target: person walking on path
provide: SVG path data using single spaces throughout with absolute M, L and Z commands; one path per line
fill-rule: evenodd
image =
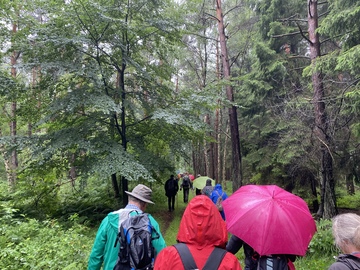
M 240 249 L 242 247 L 243 247 L 245 258 L 244 260 L 245 266 L 244 270 L 257 270 L 258 268 L 258 262 L 260 255 L 249 245 L 241 239 L 238 237 L 234 235 L 232 235 L 226 246 L 226 250 L 231 253 L 235 255 Z M 282 256 L 286 256 L 287 260 L 288 269 L 291 270 L 295 270 L 295 267 L 293 263 L 296 259 L 296 255 L 280 255 Z
M 346 213 L 335 216 L 332 221 L 333 225 L 332 226 L 333 235 L 335 240 L 335 243 L 342 253 L 338 256 L 336 261 L 327 270 L 339 270 L 360 269 L 360 216 L 356 214 L 352 213 Z
M 206 181 L 206 185 L 205 186 L 201 191 L 202 195 L 205 195 L 209 197 L 210 199 L 211 194 L 214 189 L 214 187 L 212 185 L 212 181 L 211 179 L 207 179 Z
M 202 195 L 201 190 L 201 189 L 195 187 L 195 195 L 197 196 L 198 195 Z M 202 176 L 201 175 L 201 174 L 197 174 L 197 178 Z
M 131 192 L 125 191 L 128 195 L 129 202 L 126 207 L 110 213 L 103 219 L 97 232 L 88 263 L 88 270 L 99 270 L 103 264 L 103 270 L 113 270 L 114 267 L 118 258 L 119 244 L 115 245 L 121 223 L 131 215 L 140 214 L 144 212 L 148 204 L 154 204 L 151 199 L 152 190 L 145 185 L 139 184 Z M 166 247 L 165 241 L 160 231 L 159 225 L 155 219 L 149 214 L 150 223 L 159 235 L 158 239 L 153 239 L 152 244 L 157 255 L 162 249 Z
M 204 266 L 208 258 L 215 248 L 216 247 L 224 249 L 227 241 L 227 234 L 226 225 L 219 214 L 216 207 L 207 196 L 200 195 L 194 197 L 187 206 L 181 219 L 177 236 L 177 242 L 185 244 L 189 250 L 196 264 L 196 269 L 203 269 Z M 175 246 L 169 246 L 162 250 L 158 255 L 155 260 L 154 270 L 165 270 L 172 269 L 181 270 L 185 269 L 183 265 L 182 260 Z M 242 270 L 238 260 L 233 254 L 226 252 L 223 257 L 218 268 L 214 268 L 212 269 L 231 270 Z
M 184 203 L 188 203 L 189 196 L 189 192 L 190 188 L 194 188 L 192 187 L 192 183 L 188 175 L 188 172 L 186 172 L 183 176 L 182 180 L 182 184 L 180 186 L 180 190 L 184 189 L 183 190 L 183 197 Z
M 169 179 L 165 182 L 165 187 L 164 185 L 165 190 L 165 194 L 168 198 L 168 206 L 169 212 L 174 211 L 175 201 L 175 197 L 179 189 L 178 181 L 174 178 L 174 175 L 171 175 Z
M 244 260 L 245 266 L 245 270 L 256 270 L 257 268 L 257 259 L 252 256 L 256 254 L 256 253 L 253 248 L 239 238 L 234 235 L 232 235 L 229 240 L 225 249 L 235 255 L 240 249 L 242 246 L 244 250 L 245 259 Z
M 219 197 L 221 197 L 223 201 L 228 198 L 228 196 L 225 191 L 223 191 L 221 184 L 216 184 L 213 191 L 212 192 L 210 196 L 210 198 L 213 202 L 215 204 L 219 203 L 218 201 Z M 219 210 L 220 214 L 224 221 L 225 219 L 225 215 L 223 210 Z

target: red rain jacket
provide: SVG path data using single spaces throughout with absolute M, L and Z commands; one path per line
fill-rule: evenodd
M 182 217 L 177 237 L 178 242 L 186 243 L 189 248 L 199 269 L 202 269 L 215 246 L 225 248 L 228 236 L 225 223 L 214 203 L 205 195 L 198 195 L 190 201 Z M 184 270 L 184 268 L 177 250 L 173 246 L 169 246 L 161 251 L 156 258 L 155 263 L 154 270 L 166 270 L 170 269 L 179 270 Z M 225 270 L 241 270 L 240 263 L 234 255 L 228 252 L 224 257 L 218 269 Z

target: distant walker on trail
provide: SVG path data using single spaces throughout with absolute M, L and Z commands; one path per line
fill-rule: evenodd
M 189 198 L 189 191 L 191 187 L 192 189 L 192 183 L 188 174 L 188 172 L 186 172 L 183 177 L 182 180 L 182 184 L 180 186 L 180 190 L 184 189 L 183 190 L 183 197 L 184 203 L 187 203 Z
M 206 185 L 201 191 L 202 195 L 205 195 L 209 197 L 210 199 L 213 189 L 214 191 L 214 187 L 212 185 L 212 181 L 211 179 L 207 179 L 206 181 Z
M 227 200 L 228 196 L 222 188 L 221 184 L 216 184 L 210 196 L 210 199 L 214 202 L 218 209 L 224 221 L 225 219 L 225 214 L 222 208 L 222 203 L 226 198 Z
M 165 194 L 168 198 L 168 206 L 169 212 L 174 211 L 175 201 L 175 197 L 179 189 L 178 181 L 174 178 L 174 175 L 171 175 L 169 179 L 165 182 L 164 189 L 165 187 Z

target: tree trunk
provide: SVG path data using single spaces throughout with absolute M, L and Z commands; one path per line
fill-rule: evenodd
M 9 185 L 13 190 L 15 188 L 17 175 L 16 171 L 18 166 L 18 161 L 17 152 L 15 148 L 11 153 L 10 172 L 11 175 L 9 179 L 8 177 Z M 10 127 L 10 135 L 12 139 L 14 146 L 16 143 L 17 127 L 16 114 L 17 106 L 17 102 L 14 100 L 11 104 L 10 116 L 11 118 L 9 125 Z M 11 57 L 11 75 L 15 80 L 17 75 L 17 71 L 15 66 L 17 62 L 18 54 L 18 52 L 14 51 Z M 17 31 L 17 24 L 13 22 L 12 31 L 14 35 Z
M 355 193 L 355 188 L 353 178 L 354 178 L 352 174 L 348 174 L 346 177 L 346 183 L 347 193 L 350 195 L 354 195 Z
M 6 172 L 8 182 L 8 186 L 10 191 L 13 190 L 14 186 L 11 184 L 13 183 L 12 179 L 11 162 L 11 161 L 7 153 L 7 152 L 6 148 L 4 144 L 0 144 L 0 151 L 4 161 L 5 172 Z M 2 131 L 0 128 L 0 137 L 2 137 L 3 136 Z
M 233 185 L 234 190 L 238 189 L 242 184 L 241 152 L 240 151 L 240 138 L 238 124 L 237 114 L 237 110 L 236 106 L 232 105 L 229 109 L 230 128 L 232 147 L 232 173 L 231 178 Z M 234 103 L 234 98 L 233 89 L 230 83 L 231 76 L 230 73 L 230 66 L 228 56 L 227 45 L 226 41 L 225 28 L 224 24 L 221 4 L 221 0 L 216 0 L 216 12 L 218 23 L 218 29 L 220 41 L 221 55 L 222 64 L 223 68 L 223 73 L 224 79 L 228 81 L 228 83 L 226 86 L 226 93 L 228 101 L 232 104 Z
M 204 162 L 205 168 L 205 175 L 212 177 L 210 174 L 210 164 L 208 150 L 208 144 L 205 138 L 203 141 L 204 142 L 203 147 Z M 204 118 L 204 122 L 210 127 L 209 115 L 207 113 Z
M 69 164 L 70 163 L 69 177 L 73 188 L 75 188 L 75 181 L 77 177 L 76 168 L 74 164 L 75 164 L 75 153 L 70 153 L 69 162 L 70 160 Z
M 121 136 L 122 144 L 124 151 L 127 151 L 127 146 L 126 127 L 126 111 L 125 104 L 126 100 L 125 83 L 125 75 L 126 63 L 124 59 L 123 61 L 119 79 L 121 95 Z M 122 178 L 122 185 L 123 205 L 127 205 L 128 201 L 128 197 L 125 191 L 128 191 L 128 181 L 123 175 Z M 128 55 L 128 52 L 123 51 L 124 55 Z
M 220 182 L 224 179 L 220 179 L 220 154 L 220 119 L 221 121 L 220 114 L 220 110 L 218 107 L 215 112 L 215 121 L 214 125 L 215 133 L 214 154 L 214 159 L 213 157 L 214 163 L 214 178 L 218 181 Z
M 216 140 L 215 154 L 216 152 L 215 160 L 217 164 L 216 170 L 215 173 L 215 178 L 217 182 L 221 182 L 226 180 L 223 176 L 222 171 L 223 167 L 221 161 L 221 130 L 222 112 L 220 108 L 221 108 L 221 100 L 219 97 L 218 102 L 218 108 L 216 109 L 215 116 L 215 131 L 216 137 L 215 142 Z M 216 76 L 218 81 L 222 80 L 221 79 L 221 58 L 219 44 L 220 43 L 216 42 Z M 226 150 L 225 146 L 224 148 L 223 146 L 224 151 Z
M 320 172 L 321 196 L 321 204 L 318 213 L 321 217 L 329 219 L 338 213 L 336 205 L 335 188 L 335 183 L 333 175 L 333 168 L 332 157 L 330 151 L 330 138 L 328 134 L 328 122 L 325 109 L 323 77 L 322 73 L 314 68 L 312 75 L 312 82 L 314 94 L 314 110 L 315 122 L 314 133 L 318 140 L 319 152 L 321 157 Z M 310 57 L 312 62 L 312 66 L 315 66 L 317 57 L 321 57 L 319 36 L 317 32 L 316 32 L 318 25 L 317 0 L 308 0 L 308 30 L 310 45 Z
M 226 171 L 227 170 L 226 166 L 227 148 L 228 141 L 229 135 L 228 137 L 230 127 L 229 126 L 229 121 L 226 121 L 225 127 L 226 127 L 224 142 L 223 147 L 224 151 L 223 149 L 222 172 L 222 180 L 227 180 L 227 176 Z M 232 190 L 237 190 L 235 189 L 234 189 Z

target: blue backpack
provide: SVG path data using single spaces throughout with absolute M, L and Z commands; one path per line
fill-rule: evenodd
M 121 224 L 115 246 L 120 242 L 120 247 L 117 261 L 113 270 L 131 270 L 135 269 L 144 270 L 148 270 L 153 269 L 155 253 L 154 248 L 151 241 L 160 237 L 160 236 L 151 224 L 148 216 L 145 212 L 140 214 L 131 216 L 121 223 Z M 155 238 L 151 235 L 155 233 Z

